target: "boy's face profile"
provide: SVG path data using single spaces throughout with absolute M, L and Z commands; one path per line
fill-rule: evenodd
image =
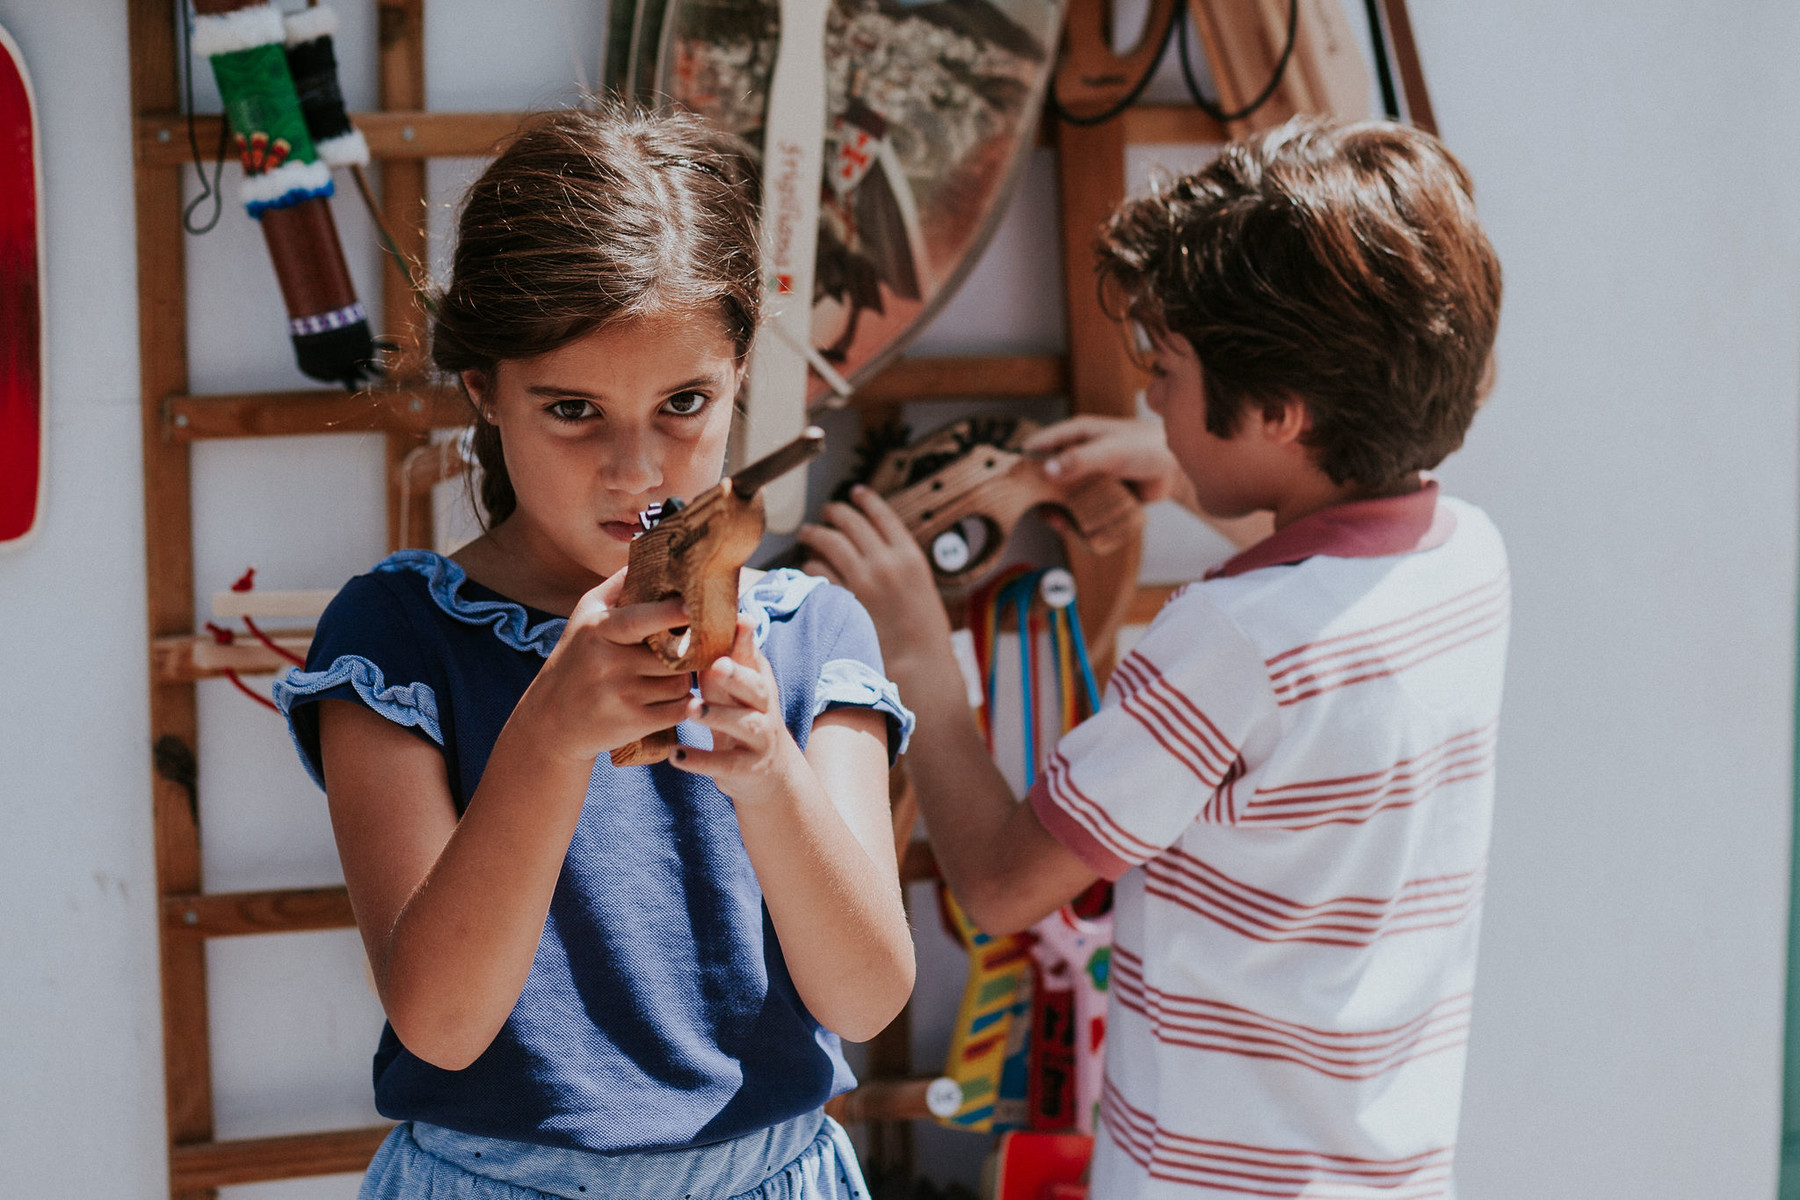
M 1248 406 L 1232 436 L 1223 438 L 1207 430 L 1205 383 L 1199 360 L 1189 340 L 1178 334 L 1162 331 L 1148 334 L 1151 379 L 1146 388 L 1146 402 L 1163 420 L 1165 442 L 1194 488 L 1199 507 L 1214 518 L 1229 519 L 1279 507 L 1281 472 L 1291 468 L 1292 454 L 1282 449 L 1288 439 L 1272 440 L 1270 426 L 1286 422 L 1268 422 L 1257 405 Z

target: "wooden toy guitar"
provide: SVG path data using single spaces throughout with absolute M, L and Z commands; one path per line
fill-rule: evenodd
M 809 461 L 824 448 L 824 432 L 812 425 L 793 441 L 739 471 L 687 503 L 672 499 L 662 505 L 649 529 L 632 542 L 620 604 L 635 604 L 680 597 L 685 603 L 692 623 L 685 628 L 652 635 L 646 642 L 670 667 L 694 672 L 729 652 L 735 635 L 740 572 L 765 531 L 761 489 L 772 480 Z M 664 761 L 678 743 L 672 727 L 610 751 L 615 766 L 644 765 Z
M 1143 506 L 1125 485 L 1112 478 L 1092 477 L 1073 485 L 1048 478 L 1039 461 L 1023 452 L 1022 443 L 1039 426 L 1021 417 L 960 420 L 919 441 L 882 454 L 865 481 L 887 500 L 928 555 L 940 590 L 962 592 L 980 581 L 997 564 L 1007 538 L 1024 513 L 1044 505 L 1063 512 L 1071 521 L 1076 534 L 1096 553 L 1109 553 L 1125 545 L 1143 527 Z

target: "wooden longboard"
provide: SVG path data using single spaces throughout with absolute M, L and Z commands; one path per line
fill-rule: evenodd
M 612 9 L 607 83 L 648 103 L 672 101 L 709 117 L 763 155 L 765 209 L 795 214 L 765 230 L 778 252 L 796 242 L 807 252 L 770 265 L 767 293 L 777 328 L 760 339 L 758 353 L 798 356 L 785 370 L 752 373 L 748 453 L 795 436 L 808 407 L 829 403 L 838 383 L 853 388 L 884 367 L 948 300 L 986 245 L 1029 149 L 1054 63 L 1066 0 L 912 0 L 884 4 L 828 0 L 821 47 L 810 45 L 815 28 L 785 19 L 782 0 L 620 0 Z M 795 72 L 819 74 L 817 104 L 785 101 Z M 778 494 L 769 495 L 770 528 L 786 524 Z M 775 398 L 755 394 L 763 379 L 791 393 Z M 756 429 L 772 406 L 780 428 Z M 784 28 L 809 40 L 801 55 Z
M 33 535 L 40 524 L 45 484 L 45 458 L 42 186 L 37 157 L 39 142 L 33 96 L 18 47 L 4 30 L 0 28 L 0 550 L 21 545 Z

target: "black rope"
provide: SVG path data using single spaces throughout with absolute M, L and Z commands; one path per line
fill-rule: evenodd
M 1203 95 L 1193 74 L 1188 43 L 1186 21 L 1181 22 L 1178 35 L 1178 50 L 1183 79 L 1190 95 L 1197 106 L 1221 124 L 1243 120 L 1257 111 L 1274 93 L 1284 76 L 1295 46 L 1298 26 L 1298 0 L 1289 0 L 1288 26 L 1285 45 L 1267 83 L 1255 97 L 1240 109 L 1229 112 Z
M 209 184 L 197 142 L 193 95 L 191 39 L 191 22 L 186 15 L 184 3 L 181 18 L 183 38 L 183 70 L 187 135 L 202 190 L 183 210 L 182 223 L 185 230 L 192 235 L 202 235 L 214 229 L 222 214 L 222 195 L 220 184 L 228 140 L 228 120 L 222 113 L 219 144 L 213 177 Z M 210 199 L 213 205 L 212 215 L 203 226 L 196 227 L 192 220 L 195 209 Z
M 1177 0 L 1171 7 L 1170 17 L 1159 39 L 1156 52 L 1141 76 L 1118 103 L 1098 114 L 1091 116 L 1079 116 L 1068 111 L 1063 105 L 1056 93 L 1055 80 L 1052 76 L 1047 98 L 1050 110 L 1059 120 L 1078 127 L 1093 127 L 1112 120 L 1132 104 L 1147 86 L 1166 53 L 1168 45 L 1178 23 L 1182 22 L 1184 0 Z
M 1385 114 L 1391 120 L 1397 121 L 1401 119 L 1401 110 L 1388 55 L 1386 32 L 1379 5 L 1381 0 L 1364 0 L 1379 85 Z

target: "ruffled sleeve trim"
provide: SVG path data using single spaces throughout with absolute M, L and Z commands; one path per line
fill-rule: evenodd
M 789 568 L 782 568 L 767 572 L 758 579 L 740 596 L 739 609 L 753 620 L 754 644 L 759 648 L 765 643 L 773 620 L 793 614 L 814 590 L 826 584 L 826 579 Z
M 414 549 L 395 552 L 376 566 L 376 571 L 413 571 L 424 578 L 430 598 L 442 612 L 469 625 L 488 625 L 503 643 L 516 650 L 532 652 L 547 658 L 567 625 L 564 618 L 550 618 L 533 625 L 524 606 L 512 601 L 475 599 L 460 594 L 468 576 L 459 563 L 430 551 Z M 827 582 L 823 578 L 786 567 L 763 574 L 740 598 L 740 610 L 753 619 L 755 645 L 763 646 L 773 620 L 793 614 L 813 591 Z
M 376 566 L 377 571 L 413 571 L 425 579 L 429 596 L 441 611 L 465 624 L 489 626 L 503 643 L 516 650 L 531 652 L 547 658 L 559 639 L 566 625 L 565 618 L 550 618 L 533 625 L 524 606 L 512 601 L 474 599 L 460 594 L 468 576 L 462 567 L 452 560 L 430 551 L 412 549 L 395 552 Z
M 905 751 L 916 722 L 915 715 L 901 703 L 896 685 L 867 664 L 858 659 L 840 658 L 825 662 L 814 695 L 814 718 L 833 707 L 861 707 L 874 709 L 887 715 L 891 726 L 890 761 Z
M 441 747 L 443 742 L 435 694 L 428 684 L 419 682 L 403 685 L 388 685 L 378 665 L 361 656 L 347 655 L 338 658 L 323 670 L 311 672 L 293 669 L 275 683 L 272 695 L 280 710 L 289 717 L 292 732 L 292 709 L 297 702 L 350 685 L 365 705 L 378 714 L 404 727 L 419 728 Z M 310 776 L 323 788 L 324 782 L 311 756 L 300 746 L 302 760 Z

